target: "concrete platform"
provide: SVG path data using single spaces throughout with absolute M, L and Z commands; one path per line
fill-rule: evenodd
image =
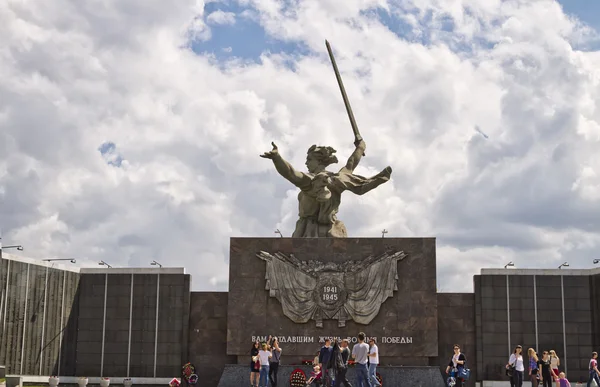
M 403 387 L 445 387 L 444 381 L 438 367 L 407 367 L 383 366 L 378 368 L 377 371 L 382 377 L 384 386 Z M 249 385 L 249 365 L 226 365 L 218 385 L 218 387 L 237 387 Z M 309 377 L 312 370 L 312 366 L 289 366 L 283 365 L 279 367 L 278 378 L 278 385 L 285 386 L 289 386 L 289 380 L 291 372 L 297 368 L 302 369 Z M 348 380 L 355 386 L 355 368 L 349 368 L 348 373 Z

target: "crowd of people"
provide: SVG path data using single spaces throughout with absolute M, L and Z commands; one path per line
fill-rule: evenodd
M 382 386 L 377 378 L 376 370 L 379 363 L 379 350 L 374 340 L 370 338 L 367 344 L 365 334 L 362 332 L 357 335 L 358 341 L 350 352 L 348 339 L 333 342 L 326 338 L 324 345 L 316 354 L 313 364 L 313 372 L 307 381 L 307 385 L 327 387 L 352 387 L 346 376 L 350 359 L 354 360 L 356 375 L 356 387 L 377 387 Z M 277 375 L 282 351 L 278 339 L 270 337 L 266 343 L 255 342 L 251 350 L 251 366 L 250 383 L 251 387 L 269 387 L 269 381 L 272 387 L 276 387 L 278 383 Z M 527 376 L 533 387 L 571 387 L 564 372 L 560 371 L 560 359 L 554 350 L 544 351 L 540 358 L 533 348 L 529 348 L 527 352 L 529 361 L 527 369 Z M 517 344 L 506 365 L 506 373 L 510 378 L 511 387 L 522 387 L 525 376 L 526 369 L 522 346 Z M 462 387 L 464 383 L 463 372 L 466 368 L 466 355 L 462 353 L 458 344 L 453 347 L 454 353 L 446 369 L 453 386 Z M 589 376 L 587 387 L 591 386 L 593 382 L 600 387 L 600 371 L 598 367 L 598 353 L 593 351 L 589 364 Z
M 352 387 L 346 376 L 350 359 L 354 360 L 356 372 L 356 387 L 377 387 L 382 386 L 377 378 L 376 370 L 379 363 L 379 350 L 374 340 L 369 338 L 368 345 L 365 341 L 366 337 L 362 331 L 357 337 L 358 341 L 350 352 L 348 339 L 333 342 L 326 338 L 324 345 L 317 353 L 313 362 L 313 372 L 307 381 L 307 385 L 327 387 L 341 386 Z M 254 342 L 251 350 L 250 377 L 250 387 L 269 387 L 269 381 L 272 387 L 277 387 L 277 373 L 282 351 L 277 338 L 269 337 L 266 343 Z
M 377 387 L 381 385 L 378 379 L 376 370 L 379 363 L 379 349 L 373 339 L 369 339 L 368 345 L 365 341 L 365 334 L 361 332 L 358 336 L 358 341 L 350 352 L 348 339 L 332 342 L 327 338 L 323 347 L 317 352 L 313 362 L 313 371 L 306 384 L 326 387 L 351 386 L 346 376 L 350 359 L 354 360 L 356 372 L 356 387 Z M 255 342 L 251 351 L 251 374 L 250 379 L 251 387 L 267 387 L 270 381 L 273 387 L 277 387 L 277 374 L 282 350 L 277 339 L 269 337 L 268 343 Z M 540 359 L 533 348 L 529 348 L 528 353 L 529 360 L 528 377 L 534 387 L 553 387 L 571 387 L 564 372 L 559 372 L 560 360 L 554 350 L 544 351 Z M 463 377 L 467 359 L 459 345 L 455 344 L 453 348 L 454 353 L 445 371 L 449 376 L 448 383 L 455 387 L 462 387 L 465 381 Z M 511 387 L 522 387 L 525 376 L 525 365 L 522 353 L 522 346 L 517 345 L 506 366 L 507 374 L 510 378 Z M 587 387 L 594 381 L 600 387 L 600 373 L 597 360 L 598 354 L 594 352 L 589 366 L 590 374 Z
M 553 383 L 557 387 L 571 387 L 565 373 L 560 371 L 560 359 L 554 350 L 543 351 L 541 358 L 532 347 L 527 350 L 529 361 L 528 370 L 528 376 L 533 387 L 543 386 L 544 387 L 552 387 Z M 506 366 L 507 374 L 510 378 L 511 383 L 511 387 L 522 387 L 525 375 L 526 368 L 522 352 L 523 350 L 521 345 L 517 345 L 512 353 Z M 600 387 L 600 372 L 598 368 L 598 353 L 593 351 L 589 364 L 589 375 L 587 387 L 591 386 L 593 382 Z

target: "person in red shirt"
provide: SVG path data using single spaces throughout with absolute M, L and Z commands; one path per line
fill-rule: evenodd
M 598 357 L 598 353 L 593 351 L 592 356 L 592 357 L 589 364 L 589 379 L 587 383 L 587 387 L 590 387 L 593 380 L 596 382 L 596 385 L 600 386 L 600 372 L 598 369 L 598 363 L 597 359 Z

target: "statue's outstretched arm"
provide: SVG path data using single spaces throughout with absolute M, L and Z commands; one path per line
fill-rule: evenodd
M 311 177 L 304 173 L 296 170 L 285 160 L 281 156 L 276 145 L 272 143 L 273 148 L 270 152 L 265 152 L 261 157 L 270 159 L 274 162 L 275 167 L 279 174 L 296 186 L 301 189 L 305 188 L 310 187 L 311 183 Z
M 344 172 L 352 173 L 359 163 L 366 149 L 366 143 L 361 139 L 355 143 L 356 147 L 355 149 L 349 158 L 346 164 L 339 172 Z

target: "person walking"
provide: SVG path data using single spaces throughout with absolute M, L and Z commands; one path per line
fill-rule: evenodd
M 446 373 L 455 379 L 455 387 L 462 387 L 464 382 L 462 378 L 459 378 L 460 369 L 464 368 L 466 361 L 466 356 L 460 351 L 460 347 L 457 343 L 453 347 L 454 353 L 446 369 Z
M 278 366 L 279 367 L 282 350 L 279 346 L 278 338 L 274 337 L 271 342 L 272 352 L 271 350 L 272 356 L 269 360 L 269 378 L 271 382 L 272 387 L 277 387 Z
M 510 382 L 511 382 L 511 387 L 522 387 L 523 383 L 524 366 L 522 352 L 522 345 L 517 345 L 513 353 L 510 357 L 507 365 L 506 366 L 507 368 L 511 367 L 514 368 L 513 371 Z
M 592 381 L 595 381 L 596 385 L 600 387 L 600 372 L 598 369 L 598 363 L 597 359 L 598 357 L 598 353 L 593 351 L 592 356 L 592 357 L 589 363 L 589 378 L 587 383 L 587 387 L 591 386 Z
M 335 387 L 340 387 L 342 384 L 346 387 L 353 387 L 348 380 L 346 375 L 348 368 L 348 362 L 350 358 L 351 354 L 348 345 L 349 343 L 347 339 L 342 339 L 340 347 L 340 352 L 342 360 L 343 367 L 339 368 L 336 378 L 336 382 Z
M 358 343 L 354 345 L 352 351 L 352 355 L 356 362 L 355 366 L 357 383 L 357 387 L 372 387 L 369 376 L 367 365 L 367 361 L 369 350 L 369 346 L 364 342 L 365 338 L 365 334 L 361 331 L 358 335 Z
M 377 387 L 381 385 L 377 379 L 376 373 L 376 369 L 379 363 L 379 358 L 378 347 L 375 342 L 373 338 L 370 338 L 369 341 L 369 376 L 372 384 Z
M 532 384 L 532 387 L 538 387 L 539 383 L 539 369 L 538 364 L 539 360 L 537 354 L 533 348 L 528 348 L 529 366 L 529 378 Z
M 549 355 L 548 351 L 543 351 L 542 358 L 538 362 L 538 367 L 540 371 L 540 379 L 543 387 L 552 387 L 553 375 L 551 369 L 551 364 Z
M 331 378 L 329 370 L 330 368 L 330 359 L 332 352 L 331 341 L 330 339 L 326 339 L 323 347 L 321 348 L 319 356 L 319 363 L 322 374 L 322 385 L 325 387 L 329 387 L 331 383 Z

